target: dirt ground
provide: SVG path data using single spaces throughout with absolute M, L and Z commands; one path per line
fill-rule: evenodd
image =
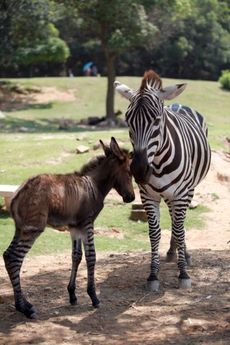
M 189 345 L 193 344 L 224 345 L 230 344 L 230 224 L 229 208 L 230 200 L 230 161 L 222 154 L 213 152 L 211 169 L 207 177 L 197 189 L 194 200 L 207 206 L 212 210 L 205 214 L 206 225 L 203 230 L 192 229 L 187 232 L 187 243 L 194 261 L 189 271 L 193 284 L 191 290 L 179 290 L 177 286 L 177 271 L 175 263 L 165 263 L 165 254 L 169 246 L 170 231 L 163 231 L 160 249 L 161 261 L 160 281 L 161 285 L 159 293 L 148 292 L 145 288 L 145 282 L 149 271 L 150 253 L 110 253 L 97 255 L 96 278 L 97 289 L 101 302 L 100 309 L 92 309 L 86 291 L 86 269 L 84 261 L 80 266 L 78 278 L 78 306 L 69 306 L 66 288 L 70 273 L 70 251 L 62 254 L 27 258 L 22 269 L 22 283 L 28 297 L 38 310 L 39 320 L 29 320 L 14 310 L 12 290 L 0 257 L 0 345 L 11 345 L 40 344 L 48 345 L 61 344 L 86 344 L 97 345 L 101 344 L 134 345 L 143 343 L 147 345 L 163 345 L 168 344 Z

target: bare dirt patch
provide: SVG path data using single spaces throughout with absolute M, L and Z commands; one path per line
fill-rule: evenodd
M 56 101 L 67 102 L 75 101 L 75 94 L 74 96 L 75 91 L 71 89 L 69 89 L 65 91 L 58 90 L 57 88 L 53 87 L 42 87 L 39 93 L 33 93 L 33 98 L 36 104 L 37 103 L 47 103 L 52 101 Z
M 224 182 L 219 180 L 218 174 L 229 175 L 229 161 L 217 153 L 214 153 L 211 169 L 207 177 L 198 188 L 194 199 L 210 207 L 211 211 L 205 215 L 206 219 L 206 226 L 202 231 L 194 229 L 187 232 L 187 243 L 193 258 L 193 264 L 189 271 L 193 281 L 192 290 L 178 290 L 177 285 L 177 271 L 175 263 L 166 263 L 164 259 L 169 243 L 170 231 L 163 231 L 160 250 L 161 256 L 161 268 L 160 277 L 161 287 L 159 293 L 150 293 L 145 290 L 145 281 L 149 271 L 150 253 L 98 254 L 96 273 L 97 290 L 102 304 L 98 311 L 92 308 L 86 292 L 86 269 L 84 261 L 80 266 L 78 278 L 78 306 L 69 306 L 66 288 L 70 273 L 70 252 L 57 255 L 44 256 L 27 258 L 22 269 L 22 282 L 31 302 L 35 304 L 39 312 L 39 319 L 35 321 L 30 321 L 14 310 L 12 290 L 1 258 L 0 261 L 0 344 L 10 345 L 39 344 L 51 345 L 56 344 L 106 344 L 131 345 L 143 343 L 149 345 L 162 345 L 169 344 L 188 345 L 192 344 L 225 345 L 229 344 L 230 334 L 230 260 L 229 253 L 230 227 L 229 206 L 230 196 L 228 179 Z
M 71 89 L 63 90 L 59 90 L 55 87 L 33 87 L 27 88 L 17 85 L 11 85 L 5 84 L 7 85 L 0 85 L 0 92 L 1 110 L 4 111 L 14 110 L 25 109 L 32 106 L 37 104 L 40 105 L 44 104 L 48 104 L 55 101 L 64 102 L 70 102 L 75 101 L 75 90 Z

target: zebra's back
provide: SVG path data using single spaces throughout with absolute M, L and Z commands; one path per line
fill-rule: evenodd
M 174 103 L 166 107 L 167 110 L 167 108 L 171 111 L 175 113 L 180 116 L 184 117 L 186 119 L 190 118 L 202 128 L 207 138 L 208 134 L 208 128 L 203 116 L 197 111 L 187 106 L 179 104 L 180 103 Z
M 206 123 L 203 116 L 198 112 L 188 106 L 180 105 L 179 104 L 176 108 L 173 104 L 167 111 L 167 117 L 171 119 L 175 125 L 175 128 L 179 129 L 181 136 L 179 136 L 180 146 L 185 148 L 184 158 L 185 162 L 191 161 L 191 166 L 192 172 L 188 172 L 192 178 L 192 189 L 206 176 L 210 166 L 211 156 L 211 152 L 207 137 L 208 132 Z M 179 147 L 179 142 L 175 145 Z M 187 169 L 190 169 L 189 165 L 187 165 Z M 186 169 L 186 164 L 183 168 Z M 187 153 L 188 157 L 185 157 Z

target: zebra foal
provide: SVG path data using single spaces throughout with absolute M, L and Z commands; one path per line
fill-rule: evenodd
M 16 192 L 11 203 L 11 213 L 15 223 L 15 235 L 7 250 L 3 254 L 5 265 L 11 281 L 14 292 L 16 309 L 30 318 L 37 318 L 36 310 L 26 299 L 22 292 L 20 280 L 20 270 L 25 256 L 32 246 L 37 237 L 44 231 L 46 224 L 59 230 L 64 226 L 70 231 L 72 242 L 72 269 L 68 288 L 70 304 L 76 304 L 77 300 L 75 293 L 75 284 L 78 267 L 82 258 L 82 241 L 83 241 L 88 273 L 87 291 L 95 308 L 100 302 L 97 297 L 95 289 L 94 275 L 96 258 L 94 244 L 93 223 L 104 205 L 104 199 L 113 187 L 122 197 L 124 202 L 131 202 L 135 198 L 130 171 L 130 158 L 128 152 L 120 148 L 114 138 L 111 138 L 110 147 L 100 141 L 105 154 L 92 159 L 89 163 L 82 167 L 81 171 L 69 174 L 43 174 L 30 178 Z
M 158 276 L 159 266 L 159 258 L 158 249 L 161 235 L 159 206 L 162 197 L 167 204 L 171 218 L 172 228 L 170 247 L 167 253 L 167 260 L 172 262 L 178 251 L 179 286 L 183 288 L 189 288 L 192 283 L 186 270 L 190 260 L 190 256 L 186 249 L 184 225 L 187 209 L 192 199 L 196 185 L 203 179 L 209 170 L 211 154 L 207 138 L 207 128 L 203 118 L 199 113 L 188 107 L 174 104 L 170 107 L 164 107 L 164 100 L 170 100 L 179 95 L 185 89 L 186 84 L 175 85 L 163 88 L 161 79 L 154 71 L 150 70 L 144 74 L 140 88 L 136 92 L 123 84 L 115 81 L 115 87 L 118 92 L 130 101 L 126 114 L 126 121 L 128 125 L 130 138 L 133 146 L 133 157 L 131 165 L 131 171 L 138 184 L 143 205 L 148 215 L 149 233 L 151 248 L 151 270 L 146 285 L 152 290 L 159 290 Z

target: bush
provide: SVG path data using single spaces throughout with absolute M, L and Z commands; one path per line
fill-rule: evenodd
M 219 81 L 223 89 L 230 90 L 230 70 L 226 70 L 222 71 L 221 78 L 220 76 Z

